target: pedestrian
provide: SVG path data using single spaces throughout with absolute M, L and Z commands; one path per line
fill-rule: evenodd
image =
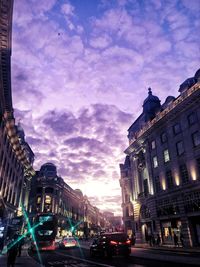
M 2 237 L 4 236 L 0 237 L 0 253 L 2 253 L 4 246 L 4 237 Z
M 150 233 L 148 237 L 149 243 L 149 245 L 152 246 L 152 235 Z
M 182 233 L 180 235 L 180 239 L 182 247 L 184 247 L 184 237 Z
M 18 247 L 18 257 L 22 256 L 21 255 L 22 247 L 24 244 L 24 238 L 21 237 L 23 236 L 19 236 L 20 240 L 19 238 Z
M 16 235 L 14 235 L 14 237 L 9 244 L 10 245 L 10 249 L 8 245 L 7 260 L 7 267 L 14 267 L 15 265 L 16 258 L 18 253 L 18 245 L 17 240 L 18 236 Z
M 131 245 L 135 245 L 136 239 L 134 232 L 131 237 Z
M 155 246 L 155 238 L 153 233 L 151 236 L 152 241 L 152 245 Z
M 179 246 L 178 241 L 178 235 L 177 237 L 176 233 L 174 233 L 174 243 L 175 247 L 178 246 Z
M 157 234 L 157 238 L 156 242 L 157 246 L 159 246 L 161 242 L 160 236 L 161 235 Z

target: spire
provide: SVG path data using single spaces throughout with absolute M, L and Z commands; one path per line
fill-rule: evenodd
M 150 95 L 152 95 L 152 91 L 150 86 L 148 89 L 149 92 L 147 93 Z
M 153 119 L 158 111 L 159 111 L 161 107 L 159 98 L 158 97 L 153 95 L 152 92 L 152 90 L 149 86 L 148 91 L 148 97 L 144 100 L 143 105 L 143 112 L 145 115 L 145 121 L 148 121 Z

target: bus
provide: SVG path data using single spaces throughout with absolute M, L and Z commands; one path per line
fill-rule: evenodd
M 34 232 L 35 240 L 33 240 L 32 246 L 32 250 L 37 250 L 35 249 L 44 250 L 54 250 L 56 249 L 56 245 L 55 240 L 57 233 L 57 219 L 55 215 L 50 213 L 41 213 L 43 214 L 38 214 L 35 219 L 35 226 Z

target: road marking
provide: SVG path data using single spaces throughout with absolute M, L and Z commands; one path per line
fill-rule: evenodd
M 55 253 L 60 255 L 64 256 L 64 255 L 73 259 L 79 260 L 82 261 L 89 263 L 94 264 L 98 266 L 109 267 L 115 267 L 113 265 L 109 265 L 100 263 L 93 262 L 95 261 L 88 260 L 81 258 L 73 256 L 67 254 L 67 255 L 60 252 L 55 251 Z

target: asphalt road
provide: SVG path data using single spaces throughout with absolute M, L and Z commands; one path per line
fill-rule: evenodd
M 90 258 L 89 254 L 89 250 L 84 248 L 69 248 L 64 250 L 58 249 L 56 251 L 46 252 L 42 252 L 40 253 L 43 266 L 48 267 L 108 267 L 166 267 L 176 267 L 180 266 L 185 267 L 193 266 L 189 262 L 189 260 L 187 264 L 187 258 L 190 259 L 190 255 L 175 255 L 176 262 L 168 262 L 168 257 L 171 257 L 171 252 L 161 251 L 153 251 L 153 254 L 143 249 L 138 249 L 135 251 L 135 255 L 128 258 L 118 256 L 111 259 L 94 258 Z M 38 262 L 39 262 L 38 258 L 37 253 L 30 253 L 29 255 L 34 258 Z M 178 264 L 177 261 L 178 257 L 184 259 L 185 265 L 184 263 Z M 151 259 L 146 259 L 145 254 L 149 253 L 153 255 Z M 199 261 L 199 258 L 196 259 Z

